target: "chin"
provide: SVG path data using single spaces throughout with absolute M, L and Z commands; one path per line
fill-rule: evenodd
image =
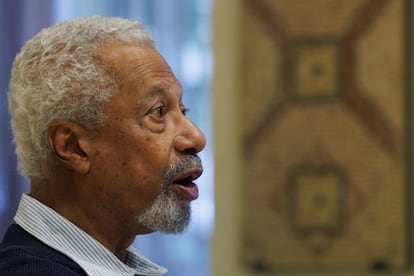
M 137 218 L 137 222 L 146 230 L 141 232 L 144 233 L 159 232 L 163 233 L 176 234 L 184 232 L 187 228 L 190 222 L 191 212 L 191 206 L 189 201 L 180 200 L 175 197 L 158 197 L 152 205 L 146 210 L 140 214 Z

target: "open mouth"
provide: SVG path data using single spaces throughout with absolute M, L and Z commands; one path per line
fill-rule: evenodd
M 197 179 L 202 173 L 202 169 L 197 167 L 191 169 L 180 175 L 175 178 L 173 182 L 173 187 L 176 192 L 183 198 L 187 200 L 194 200 L 199 197 L 198 196 L 198 187 L 193 181 Z
M 192 182 L 201 176 L 200 175 L 202 174 L 202 169 L 196 167 L 189 170 L 178 176 L 173 180 L 173 184 L 176 184 L 184 186 L 188 186 L 194 183 Z
M 174 184 L 176 184 L 184 186 L 189 186 L 194 183 L 193 182 L 194 178 L 191 175 L 182 179 L 177 179 L 179 180 L 174 181 Z

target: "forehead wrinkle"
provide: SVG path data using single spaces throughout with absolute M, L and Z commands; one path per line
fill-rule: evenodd
M 144 83 L 144 79 L 142 77 L 142 71 L 143 73 L 142 67 L 144 67 L 144 64 L 140 64 L 138 63 L 137 64 L 133 64 L 133 65 L 129 64 L 121 66 L 120 67 L 115 73 L 116 73 L 118 81 L 120 84 L 125 83 L 129 83 L 140 84 L 142 87 Z
M 179 91 L 181 92 L 182 90 L 181 84 L 177 81 L 170 84 L 171 81 L 167 82 L 169 83 L 161 83 L 154 85 L 151 87 L 150 87 L 146 96 L 150 98 L 161 96 L 167 96 L 172 89 L 173 91 L 173 86 L 178 86 Z
M 125 64 L 116 70 L 115 74 L 119 85 L 135 86 L 139 90 L 144 89 L 149 92 L 143 97 L 153 97 L 158 96 L 162 94 L 166 94 L 175 87 L 182 91 L 181 83 L 177 80 L 172 71 L 165 72 L 161 71 L 154 71 L 154 66 L 150 63 L 136 63 L 132 64 Z

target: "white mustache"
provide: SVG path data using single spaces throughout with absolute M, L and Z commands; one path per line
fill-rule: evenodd
M 183 160 L 178 163 L 170 165 L 166 170 L 165 174 L 164 175 L 163 187 L 166 188 L 170 187 L 172 185 L 174 178 L 178 175 L 182 174 L 186 171 L 190 169 L 195 167 L 200 169 L 203 170 L 202 162 L 200 158 L 196 155 L 188 155 L 190 156 L 186 156 Z

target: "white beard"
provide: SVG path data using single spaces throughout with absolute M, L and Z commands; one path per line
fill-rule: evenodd
M 180 163 L 169 166 L 166 171 L 164 176 L 161 193 L 156 198 L 152 205 L 137 216 L 137 220 L 140 224 L 153 231 L 157 231 L 167 233 L 179 233 L 184 231 L 189 224 L 191 215 L 191 210 L 190 201 L 181 198 L 173 191 L 172 186 L 174 178 L 189 168 L 196 167 L 202 168 L 201 159 L 195 155 L 189 155 Z
M 190 202 L 180 199 L 170 190 L 168 193 L 163 192 L 159 195 L 157 197 L 154 203 L 137 218 L 138 222 L 153 231 L 157 231 L 165 233 L 179 233 L 184 231 L 189 224 L 191 215 L 191 209 Z

